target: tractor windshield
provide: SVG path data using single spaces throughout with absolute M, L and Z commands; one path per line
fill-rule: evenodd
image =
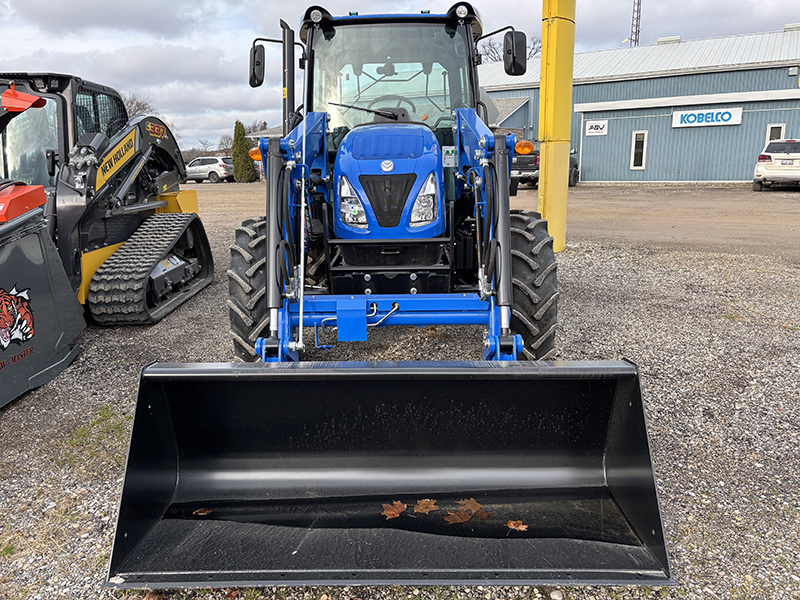
M 330 113 L 330 128 L 350 128 L 375 120 L 375 114 L 355 107 L 376 110 L 389 107 L 399 107 L 407 110 L 412 121 L 423 122 L 434 128 L 451 125 L 453 108 L 473 107 L 469 76 L 468 41 L 466 27 L 436 23 L 382 23 L 322 28 L 315 30 L 312 45 L 313 68 L 312 77 L 313 100 L 311 110 Z M 334 106 L 331 102 L 349 106 Z
M 55 186 L 56 178 L 48 176 L 46 162 L 46 150 L 59 148 L 57 105 L 55 100 L 48 98 L 44 107 L 30 109 L 12 119 L 6 128 L 0 135 L 0 178 L 12 179 L 30 185 Z

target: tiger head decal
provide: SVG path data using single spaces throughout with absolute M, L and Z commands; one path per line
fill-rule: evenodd
M 18 291 L 15 285 L 9 292 L 0 287 L 0 347 L 4 350 L 13 342 L 20 344 L 31 339 L 34 335 L 32 310 L 30 304 L 29 289 Z

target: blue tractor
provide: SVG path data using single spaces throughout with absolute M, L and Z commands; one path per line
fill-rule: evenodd
M 485 34 L 471 5 L 461 2 L 444 14 L 333 17 L 319 6 L 305 11 L 298 44 L 284 21 L 282 40 L 258 40 L 251 52 L 251 85 L 263 83 L 266 41 L 283 43 L 285 133 L 259 142 L 267 180 L 266 216 L 246 220 L 238 230 L 231 252 L 229 308 L 236 354 L 248 364 L 154 364 L 143 368 L 107 585 L 124 588 L 326 585 L 672 584 L 637 370 L 629 361 L 553 362 L 542 360 L 554 347 L 557 289 L 552 241 L 539 214 L 509 209 L 511 136 L 493 134 L 486 125 L 487 107 L 478 87 L 476 42 Z M 302 330 L 336 328 L 338 341 L 364 341 L 371 327 L 481 324 L 486 329 L 481 362 L 298 362 L 307 344 Z M 506 72 L 524 72 L 525 34 L 508 30 L 504 42 Z M 294 45 L 301 45 L 305 80 L 304 111 L 294 110 Z
M 294 126 L 283 139 L 260 139 L 260 151 L 270 184 L 266 217 L 245 221 L 232 248 L 229 294 L 231 329 L 237 356 L 246 361 L 296 361 L 307 344 L 300 323 L 318 330 L 335 326 L 339 341 L 366 341 L 368 328 L 395 325 L 483 325 L 486 329 L 483 352 L 484 360 L 543 359 L 553 351 L 557 317 L 557 278 L 552 241 L 538 213 L 509 210 L 510 165 L 515 143 L 513 135 L 496 135 L 486 126 L 488 98 L 482 98 L 474 66 L 481 61 L 474 42 L 484 37 L 479 17 L 469 4 L 458 4 L 446 15 L 333 16 L 318 6 L 306 11 L 300 32 L 306 66 L 305 115 L 287 114 Z M 511 30 L 505 34 L 506 71 L 513 76 L 525 73 L 526 35 Z M 253 45 L 251 86 L 263 81 L 265 47 Z M 293 97 L 292 76 L 286 82 L 287 98 Z

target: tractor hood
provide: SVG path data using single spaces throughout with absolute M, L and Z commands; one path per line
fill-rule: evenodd
M 363 206 L 367 221 L 365 228 L 350 227 L 336 218 L 336 236 L 343 238 L 402 239 L 427 238 L 442 234 L 444 230 L 444 191 L 441 149 L 432 130 L 425 125 L 410 123 L 382 123 L 357 126 L 345 136 L 338 150 L 334 170 L 335 207 L 338 215 L 341 203 L 342 178 L 345 177 Z M 432 222 L 412 227 L 411 217 L 415 202 L 432 173 L 436 187 L 436 217 Z

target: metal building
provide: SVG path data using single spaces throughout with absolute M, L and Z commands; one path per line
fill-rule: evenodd
M 766 141 L 781 137 L 800 138 L 800 23 L 786 25 L 783 31 L 684 41 L 678 36 L 659 39 L 657 44 L 575 54 L 573 100 L 574 107 L 571 140 L 578 153 L 582 181 L 752 181 L 755 162 Z M 523 130 L 526 139 L 537 139 L 539 110 L 539 59 L 532 59 L 524 76 L 512 78 L 504 74 L 502 63 L 491 63 L 479 66 L 480 84 L 492 99 L 519 98 L 520 106 L 497 123 L 500 127 Z

